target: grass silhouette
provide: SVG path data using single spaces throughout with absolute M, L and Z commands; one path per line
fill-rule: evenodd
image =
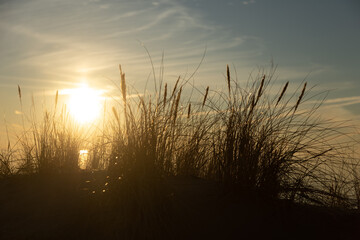
M 226 71 L 227 92 L 213 91 L 208 87 L 203 91 L 192 86 L 188 80 L 179 77 L 172 88 L 160 78 L 155 88 L 156 92 L 130 97 L 125 75 L 120 65 L 120 87 L 121 101 L 113 106 L 110 114 L 103 123 L 102 132 L 89 140 L 89 169 L 81 172 L 78 167 L 79 153 L 83 139 L 81 131 L 71 120 L 66 108 L 58 109 L 58 93 L 55 97 L 54 111 L 45 111 L 40 123 L 33 115 L 30 127 L 26 130 L 23 117 L 23 135 L 19 137 L 20 149 L 18 153 L 9 145 L 0 155 L 1 188 L 9 196 L 1 201 L 7 205 L 12 198 L 18 205 L 27 201 L 37 212 L 33 213 L 27 208 L 3 210 L 9 221 L 4 216 L 4 238 L 25 237 L 45 238 L 51 236 L 80 238 L 91 237 L 104 237 L 120 239 L 160 239 L 198 237 L 253 236 L 250 230 L 256 226 L 266 229 L 276 236 L 299 229 L 307 234 L 307 228 L 322 235 L 327 227 L 338 226 L 344 231 L 338 234 L 353 234 L 360 217 L 352 212 L 360 208 L 359 166 L 356 158 L 346 155 L 347 147 L 333 139 L 347 138 L 346 143 L 356 143 L 346 133 L 347 125 L 321 120 L 318 114 L 323 98 L 308 107 L 304 106 L 320 95 L 312 95 L 306 82 L 294 92 L 289 91 L 291 83 L 287 82 L 277 90 L 273 90 L 275 68 L 260 73 L 243 85 L 232 78 L 228 65 Z M 55 222 L 41 235 L 45 227 L 26 228 L 23 236 L 7 230 L 17 223 L 14 219 L 15 214 L 25 215 L 33 221 L 42 224 L 50 219 Z M 295 220 L 303 212 L 321 222 L 315 230 L 311 228 L 315 220 L 308 223 Z M 203 96 L 198 102 L 183 94 L 188 86 Z M 237 224 L 243 225 L 244 234 L 237 233 Z M 22 106 L 22 96 L 20 85 L 17 92 Z M 298 228 L 288 224 L 288 219 L 298 224 Z M 327 219 L 330 214 L 338 219 L 332 222 Z M 342 209 L 339 213 L 332 212 L 334 207 Z M 47 214 L 39 214 L 43 206 Z M 286 227 L 271 225 L 270 221 Z M 15 168 L 12 162 L 20 162 Z M 195 235 L 186 235 L 190 231 Z

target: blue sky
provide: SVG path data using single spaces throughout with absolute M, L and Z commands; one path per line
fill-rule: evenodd
M 129 84 L 142 91 L 145 86 L 146 80 L 151 71 L 151 65 L 143 45 L 147 47 L 158 70 L 164 51 L 165 80 L 171 83 L 175 81 L 178 75 L 189 76 L 197 67 L 206 48 L 205 58 L 194 79 L 196 85 L 205 88 L 208 84 L 214 88 L 222 88 L 226 64 L 235 67 L 240 80 L 246 80 L 251 72 L 256 71 L 258 66 L 267 66 L 272 59 L 278 66 L 276 75 L 281 83 L 288 80 L 296 85 L 306 77 L 311 86 L 317 84 L 320 90 L 331 90 L 325 108 L 335 116 L 360 121 L 360 2 L 356 0 L 270 0 L 227 1 L 213 0 L 161 0 L 157 1 L 135 0 L 85 0 L 79 1 L 57 0 L 2 0 L 0 7 L 0 113 L 6 116 L 7 122 L 15 124 L 19 107 L 17 96 L 17 84 L 22 87 L 25 101 L 31 103 L 31 94 L 38 98 L 46 98 L 54 95 L 57 89 L 73 88 L 85 81 L 92 87 L 109 91 L 115 87 L 109 79 L 118 81 L 118 64 L 122 64 Z M 0 130 L 3 134 L 5 123 L 1 120 Z

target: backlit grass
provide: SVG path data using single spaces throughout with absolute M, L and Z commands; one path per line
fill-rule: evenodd
M 155 92 L 130 98 L 125 75 L 120 66 L 119 101 L 113 104 L 110 111 L 104 111 L 104 118 L 96 130 L 87 135 L 71 119 L 65 107 L 59 110 L 57 93 L 55 98 L 53 111 L 45 111 L 41 121 L 36 121 L 36 117 L 30 117 L 30 127 L 23 126 L 24 133 L 19 137 L 19 149 L 15 150 L 9 146 L 0 155 L 0 172 L 2 177 L 21 174 L 39 175 L 46 179 L 52 176 L 66 176 L 74 181 L 75 189 L 83 201 L 83 213 L 89 226 L 97 225 L 108 230 L 109 237 L 128 238 L 164 238 L 170 234 L 174 220 L 174 194 L 169 182 L 170 178 L 194 177 L 221 185 L 225 191 L 245 199 L 260 199 L 266 201 L 286 200 L 297 203 L 307 203 L 332 207 L 359 208 L 359 170 L 358 159 L 349 153 L 349 143 L 356 144 L 346 133 L 347 126 L 333 121 L 322 120 L 318 113 L 323 98 L 319 95 L 312 94 L 310 85 L 304 81 L 294 92 L 290 92 L 291 82 L 286 82 L 278 89 L 274 89 L 273 68 L 266 72 L 261 71 L 246 83 L 240 83 L 231 77 L 231 71 L 227 66 L 224 92 L 209 88 L 201 89 L 196 88 L 180 77 L 172 85 L 161 78 L 157 83 Z M 86 173 L 79 171 L 79 151 L 85 146 L 89 153 Z M 183 93 L 187 88 L 198 93 L 198 101 Z M 96 178 L 91 179 L 91 170 L 99 172 Z M 23 100 L 20 86 L 18 92 L 21 105 Z M 16 161 L 16 168 L 11 164 Z

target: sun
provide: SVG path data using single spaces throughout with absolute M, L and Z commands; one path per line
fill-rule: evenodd
M 70 97 L 68 103 L 69 110 L 70 114 L 74 117 L 74 119 L 80 123 L 89 123 L 95 121 L 99 117 L 101 108 L 101 91 L 97 90 L 84 86 L 84 87 L 73 89 L 70 93 Z

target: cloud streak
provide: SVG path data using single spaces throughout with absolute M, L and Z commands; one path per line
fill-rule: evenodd
M 200 61 L 206 48 L 206 57 L 195 77 L 195 85 L 209 85 L 220 86 L 219 79 L 222 79 L 226 64 L 235 65 L 238 69 L 240 80 L 246 80 L 256 64 L 269 63 L 270 57 L 267 53 L 267 42 L 256 34 L 243 33 L 244 26 L 249 22 L 236 22 L 236 32 L 218 18 L 213 18 L 214 14 L 207 14 L 203 9 L 213 7 L 218 12 L 218 1 L 189 1 L 167 0 L 148 1 L 144 0 L 98 1 L 72 1 L 68 0 L 56 1 L 39 0 L 35 1 L 13 1 L 0 6 L 0 29 L 1 35 L 0 55 L 4 56 L 0 61 L 0 85 L 8 87 L 19 84 L 37 91 L 75 87 L 85 78 L 89 85 L 100 88 L 109 83 L 108 78 L 118 82 L 117 64 L 122 63 L 127 74 L 127 80 L 136 87 L 143 88 L 152 69 L 149 58 L 141 44 L 148 48 L 155 67 L 159 67 L 162 60 L 162 53 L 165 52 L 165 81 L 175 81 L 177 76 L 192 73 Z M 330 65 L 316 65 L 310 61 L 302 66 L 279 66 L 279 79 L 301 81 L 309 74 L 315 77 L 334 71 Z M 223 3 L 224 7 L 243 9 L 253 4 L 252 8 L 258 7 L 263 3 L 250 0 L 246 1 L 234 2 L 230 6 Z M 326 102 L 341 108 L 347 104 L 356 103 L 357 99 L 338 99 L 339 102 Z M 335 82 L 327 82 L 327 87 Z
M 250 0 L 248 1 L 243 1 L 242 4 L 245 5 L 254 4 L 255 2 L 255 0 Z

